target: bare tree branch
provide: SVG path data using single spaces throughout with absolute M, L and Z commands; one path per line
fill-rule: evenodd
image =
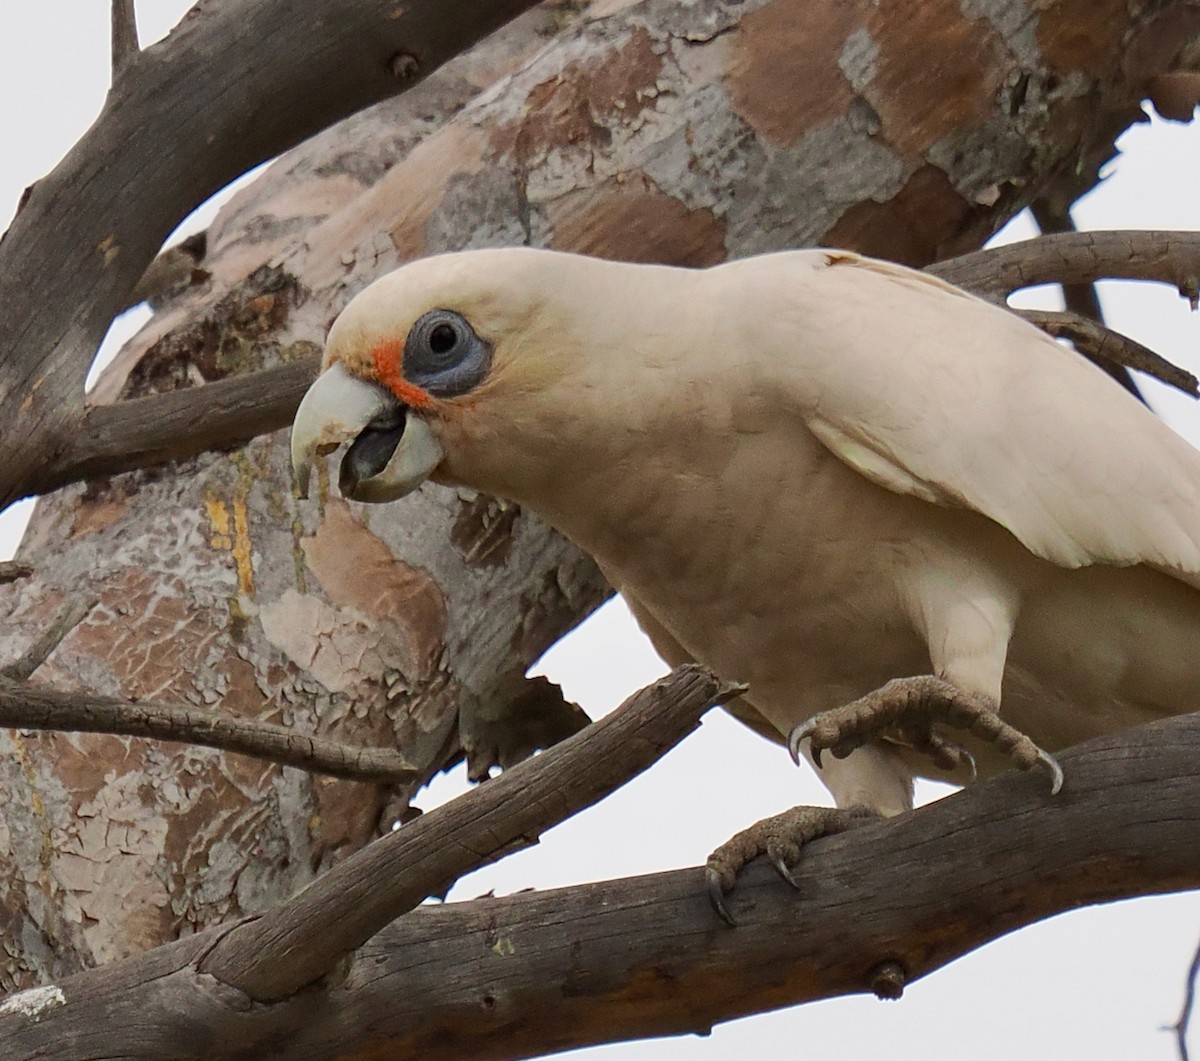
M 0 727 L 75 732 L 98 732 L 195 744 L 235 752 L 297 768 L 353 780 L 402 782 L 412 778 L 416 770 L 395 750 L 352 747 L 331 740 L 309 736 L 287 726 L 222 713 L 218 710 L 152 702 L 135 702 L 83 693 L 65 693 L 18 681 L 6 673 L 0 676 Z
M 70 631 L 82 621 L 98 602 L 96 598 L 74 600 L 67 604 L 46 630 L 22 655 L 19 659 L 1 669 L 0 674 L 16 681 L 27 680 L 54 651 Z
M 1197 986 L 1197 978 L 1200 974 L 1200 944 L 1198 944 L 1186 974 L 1184 999 L 1180 1014 L 1175 1024 L 1166 1029 L 1174 1032 L 1178 1054 L 1181 1061 L 1190 1061 L 1187 1037 L 1191 1017 L 1195 1002 Z
M 199 969 L 261 1003 L 286 998 L 329 973 L 337 963 L 386 925 L 499 852 L 534 842 L 540 833 L 599 800 L 648 767 L 691 731 L 706 708 L 744 692 L 744 687 L 725 685 L 701 667 L 689 664 L 632 696 L 615 712 L 539 756 L 527 760 L 454 802 L 456 808 L 423 816 L 355 854 L 285 904 L 224 936 L 202 961 Z
M 1095 287 L 1090 283 L 1064 283 L 1061 285 L 1066 310 L 1103 324 L 1103 312 Z M 1030 210 L 1043 235 L 1051 235 L 1077 231 L 1069 207 L 1062 207 L 1047 199 L 1037 199 L 1031 205 Z
M 1044 283 L 1077 284 L 1106 279 L 1150 280 L 1171 284 L 1196 307 L 1200 294 L 1200 231 L 1113 230 L 1066 233 L 1043 236 L 1000 247 L 970 253 L 932 265 L 927 270 L 986 299 L 1002 301 L 1015 290 Z
M 74 482 L 184 459 L 208 451 L 234 448 L 256 437 L 289 426 L 300 400 L 319 370 L 319 358 L 313 357 L 249 374 L 227 378 L 198 387 L 89 408 L 76 439 L 59 460 L 39 476 L 38 493 Z
M 255 1005 L 242 993 L 213 979 L 212 957 L 257 922 L 214 930 L 11 999 L 0 1010 L 0 1053 L 70 1061 L 113 1056 L 144 1059 L 250 1057 L 261 1043 L 282 1059 L 368 1055 L 495 1061 L 638 1037 L 707 1032 L 715 1023 L 807 1001 L 871 990 L 884 963 L 895 963 L 911 983 L 993 938 L 1079 905 L 1200 886 L 1200 716 L 1186 715 L 1089 742 L 1062 754 L 1067 786 L 1053 798 L 1037 778 L 1012 771 L 896 819 L 812 843 L 802 856 L 799 892 L 784 886 L 766 865 L 750 866 L 732 897 L 741 927 L 728 930 L 709 909 L 700 868 L 414 910 L 367 942 L 340 978 L 272 1005 Z M 430 841 L 437 834 L 446 847 L 500 844 L 489 823 L 507 820 L 507 836 L 521 833 L 510 808 L 471 826 L 474 811 L 500 782 L 491 782 L 415 823 L 428 830 L 407 866 L 427 884 L 448 867 Z M 535 803 L 558 790 L 526 784 L 524 798 Z M 468 863 L 479 854 L 458 851 L 446 857 Z M 526 764 L 530 768 L 566 750 L 560 747 Z
M 1069 339 L 1080 351 L 1095 361 L 1139 370 L 1194 397 L 1200 396 L 1200 383 L 1194 375 L 1168 361 L 1140 343 L 1093 320 L 1069 311 L 1021 310 L 1013 311 L 1055 338 Z
M 140 53 L 140 49 L 136 19 L 135 0 L 111 0 L 111 41 L 112 82 L 114 86 L 120 77 L 128 71 Z

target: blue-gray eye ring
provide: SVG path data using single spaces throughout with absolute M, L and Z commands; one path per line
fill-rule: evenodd
M 435 309 L 426 313 L 414 323 L 406 339 L 403 366 L 403 374 L 406 380 L 441 398 L 460 395 L 475 387 L 486 375 L 491 363 L 491 346 L 479 337 L 467 320 L 460 313 L 445 309 Z

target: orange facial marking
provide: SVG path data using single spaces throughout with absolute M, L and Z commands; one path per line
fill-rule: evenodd
M 403 344 L 397 340 L 386 340 L 375 345 L 371 351 L 377 379 L 391 390 L 401 402 L 414 409 L 430 409 L 435 401 L 428 392 L 404 379 L 403 374 Z

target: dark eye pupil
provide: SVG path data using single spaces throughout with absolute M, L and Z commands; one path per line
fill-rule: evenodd
M 442 323 L 435 326 L 429 334 L 429 344 L 431 351 L 437 354 L 444 354 L 448 352 L 456 345 L 457 335 L 454 328 L 450 324 Z

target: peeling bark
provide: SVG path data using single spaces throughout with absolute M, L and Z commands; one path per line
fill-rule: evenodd
M 425 97 L 356 118 L 281 161 L 227 207 L 210 231 L 205 281 L 172 300 L 133 341 L 93 397 L 97 402 L 174 391 L 313 356 L 329 321 L 362 285 L 414 255 L 499 243 L 531 243 L 624 258 L 696 265 L 783 247 L 832 242 L 916 264 L 975 246 L 1062 172 L 1096 174 L 1152 78 L 1169 71 L 1200 26 L 1192 3 L 1082 5 L 1074 0 L 923 0 L 901 7 L 829 0 L 748 0 L 744 3 L 603 0 L 535 52 L 547 24 L 530 22 L 519 35 Z M 594 564 L 524 513 L 439 487 L 371 511 L 329 498 L 327 481 L 311 503 L 291 497 L 284 440 L 276 434 L 234 451 L 69 487 L 42 501 L 21 554 L 37 573 L 0 589 L 0 656 L 15 659 L 74 593 L 94 593 L 101 603 L 65 640 L 40 673 L 56 687 L 213 706 L 365 745 L 396 746 L 428 777 L 466 751 L 477 775 L 579 725 L 579 714 L 524 682 L 527 665 L 606 594 Z M 49 980 L 273 905 L 372 836 L 392 791 L 317 777 L 203 749 L 165 747 L 126 737 L 5 732 L 0 745 L 0 934 L 5 942 L 0 989 Z M 538 725 L 511 726 L 539 702 Z M 496 89 L 465 100 L 500 72 Z

